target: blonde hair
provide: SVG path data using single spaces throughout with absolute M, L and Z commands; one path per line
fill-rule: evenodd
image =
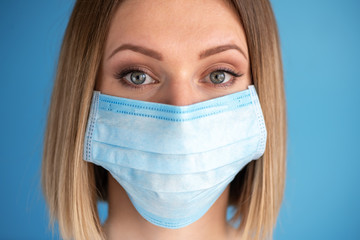
M 97 200 L 106 198 L 106 184 L 101 168 L 83 160 L 83 151 L 84 137 L 91 99 L 97 76 L 111 19 L 121 2 L 114 0 L 92 1 L 78 0 L 75 5 L 66 30 L 60 53 L 56 78 L 52 94 L 45 137 L 42 170 L 42 181 L 43 191 L 49 208 L 52 224 L 56 219 L 63 239 L 105 239 L 105 235 L 101 226 L 97 209 Z M 286 121 L 282 66 L 276 22 L 268 0 L 233 0 L 229 2 L 238 13 L 246 35 L 250 58 L 252 79 L 257 90 L 262 107 L 268 132 L 266 151 L 259 160 L 251 162 L 239 173 L 231 184 L 229 204 L 235 206 L 236 212 L 233 221 L 241 217 L 240 230 L 244 239 L 271 239 L 283 196 L 285 177 L 286 139 Z

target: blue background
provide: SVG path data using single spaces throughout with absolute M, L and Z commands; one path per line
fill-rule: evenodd
M 360 173 L 359 141 L 360 129 L 360 81 L 359 77 L 360 35 L 360 2 L 355 0 L 333 1 L 327 0 L 303 1 L 271 0 L 280 31 L 284 64 L 288 114 L 288 164 L 285 196 L 275 232 L 274 239 L 279 240 L 328 239 L 360 239 Z M 48 228 L 48 217 L 40 186 L 40 171 L 43 133 L 58 53 L 64 31 L 73 5 L 73 1 L 54 0 L 10 1 L 0 0 L 0 68 L 1 78 L 0 107 L 1 111 L 0 126 L 0 188 L 1 192 L 0 205 L 0 239 L 58 239 L 57 229 L 53 235 Z M 106 206 L 100 205 L 102 219 L 106 214 Z

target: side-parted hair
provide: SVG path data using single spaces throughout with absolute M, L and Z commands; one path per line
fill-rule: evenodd
M 98 218 L 97 201 L 107 199 L 107 175 L 105 170 L 83 160 L 83 145 L 91 99 L 101 62 L 111 20 L 122 0 L 109 0 L 95 1 L 77 0 L 68 24 L 63 41 L 58 62 L 58 66 L 49 111 L 44 143 L 42 170 L 42 187 L 49 208 L 52 225 L 57 220 L 62 239 L 107 239 Z M 233 221 L 242 219 L 238 230 L 242 232 L 242 239 L 271 239 L 283 197 L 286 165 L 286 110 L 281 55 L 277 26 L 269 0 L 227 0 L 230 6 L 238 13 L 240 22 L 244 27 L 249 52 L 252 80 L 257 91 L 262 108 L 268 133 L 265 153 L 260 159 L 249 163 L 235 178 L 230 185 L 229 205 L 235 206 L 236 212 Z

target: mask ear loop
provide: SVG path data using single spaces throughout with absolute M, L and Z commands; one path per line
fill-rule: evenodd
M 263 115 L 260 103 L 254 85 L 250 85 L 249 87 L 250 93 L 254 108 L 257 117 L 257 121 L 260 132 L 260 138 L 257 149 L 256 153 L 254 155 L 253 159 L 255 160 L 261 157 L 263 154 L 265 150 L 266 142 L 267 132 Z

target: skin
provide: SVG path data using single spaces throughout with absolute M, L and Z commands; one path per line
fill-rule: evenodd
M 164 0 L 133 0 L 122 3 L 111 22 L 102 62 L 96 85 L 96 89 L 105 94 L 145 101 L 162 103 L 180 106 L 192 104 L 244 90 L 251 84 L 251 78 L 247 44 L 244 31 L 237 15 L 225 1 L 221 0 L 172 1 Z M 226 223 L 226 211 L 229 192 L 229 186 L 206 214 L 197 221 L 183 228 L 177 229 L 167 229 L 156 226 L 143 219 L 133 207 L 126 193 L 113 177 L 109 173 L 109 209 L 108 218 L 104 226 L 108 239 L 158 239 L 239 239 L 239 234 Z M 211 78 L 218 69 L 225 79 L 223 83 L 217 84 L 212 83 Z M 130 77 L 137 73 L 146 78 L 145 82 L 140 85 L 133 84 Z M 229 73 L 222 71 L 225 69 L 242 76 L 234 77 Z

